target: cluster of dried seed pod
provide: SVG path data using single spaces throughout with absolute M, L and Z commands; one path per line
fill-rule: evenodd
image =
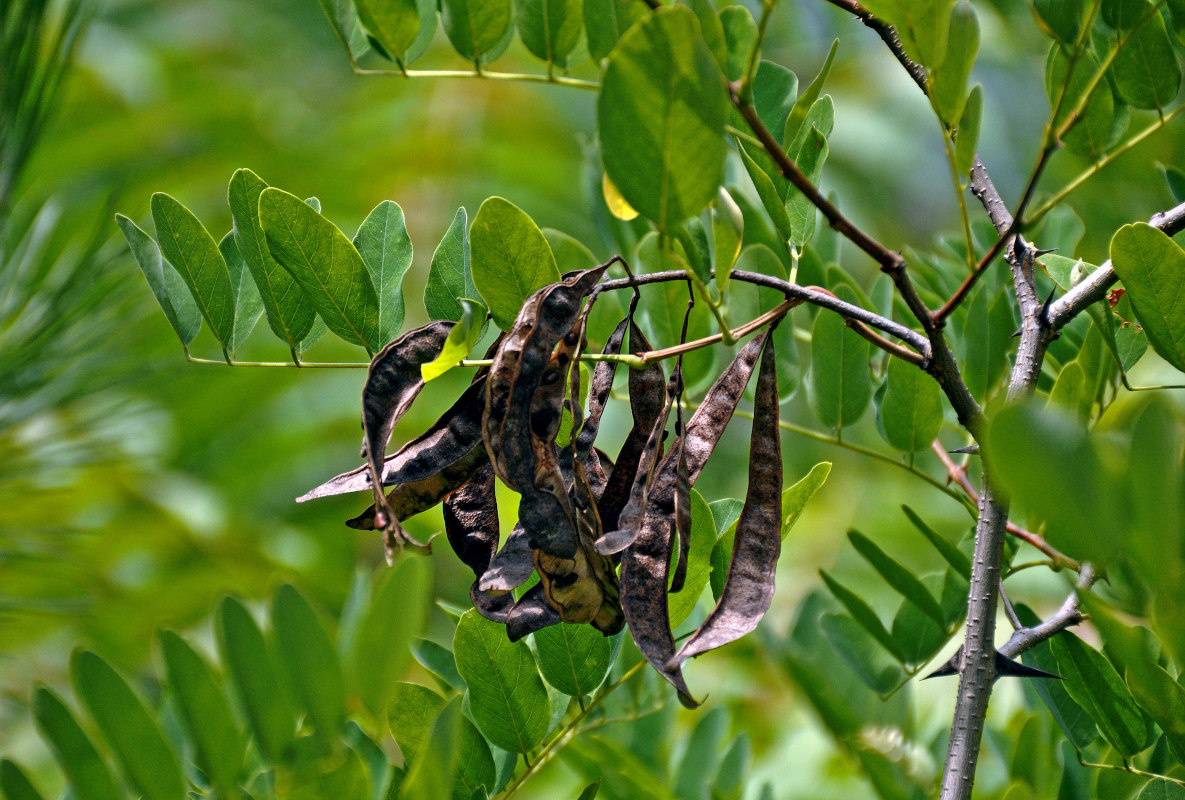
M 382 531 L 389 554 L 405 547 L 427 548 L 403 531 L 400 521 L 442 502 L 448 542 L 476 576 L 470 592 L 475 609 L 505 626 L 512 641 L 557 622 L 587 623 L 609 636 L 627 625 L 643 656 L 675 687 L 684 705 L 697 706 L 681 674 L 681 662 L 750 633 L 770 606 L 780 542 L 782 465 L 779 441 L 776 356 L 767 328 L 749 341 L 710 387 L 692 417 L 682 420 L 682 367 L 677 363 L 668 380 L 658 362 L 630 371 L 627 382 L 633 425 L 614 461 L 594 446 L 617 366 L 612 359 L 597 362 L 589 387 L 587 416 L 583 416 L 578 369 L 586 322 L 608 265 L 570 274 L 530 295 L 513 324 L 490 348 L 491 367 L 479 369 L 468 388 L 429 430 L 387 457 L 385 451 L 394 427 L 424 386 L 419 367 L 438 356 L 454 323 L 442 320 L 410 331 L 385 347 L 372 361 L 363 395 L 364 465 L 314 488 L 299 501 L 367 489 L 374 492 L 374 504 L 347 525 Z M 727 580 L 717 607 L 677 651 L 668 614 L 668 593 L 683 590 L 690 539 L 690 491 L 735 411 L 755 366 L 758 370 L 747 495 L 738 521 Z M 629 311 L 606 342 L 603 353 L 617 355 L 628 337 L 630 352 L 643 353 L 652 349 L 633 319 L 637 294 Z M 495 491 L 495 476 L 521 495 L 518 524 L 501 544 Z M 565 410 L 572 416 L 571 432 L 564 447 L 556 443 Z M 527 583 L 534 572 L 540 580 L 516 599 L 512 591 Z M 672 411 L 676 417 L 674 441 L 664 442 Z

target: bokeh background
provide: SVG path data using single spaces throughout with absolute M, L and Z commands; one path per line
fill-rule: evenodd
M 473 214 L 485 196 L 503 195 L 545 225 L 572 234 L 603 258 L 614 252 L 594 223 L 594 93 L 541 85 L 355 76 L 318 3 L 308 0 L 103 0 L 83 37 L 51 118 L 12 194 L 13 217 L 38 236 L 0 271 L 0 752 L 41 769 L 47 786 L 55 780 L 27 713 L 30 688 L 37 680 L 68 691 L 65 669 L 72 647 L 90 646 L 152 691 L 153 632 L 164 626 L 209 638 L 208 615 L 223 593 L 261 600 L 290 580 L 336 616 L 356 572 L 384 569 L 378 540 L 341 525 L 366 502 L 343 497 L 297 506 L 292 498 L 357 461 L 362 370 L 236 369 L 188 363 L 112 222 L 117 210 L 146 225 L 150 193 L 164 190 L 192 208 L 216 236 L 231 226 L 225 187 L 235 168 L 249 167 L 274 186 L 320 198 L 325 215 L 350 232 L 376 203 L 389 198 L 404 207 L 416 260 L 405 282 L 409 326 L 423 322 L 422 289 L 431 253 L 461 204 Z M 835 463 L 831 477 L 791 536 L 779 569 L 777 598 L 761 632 L 689 666 L 691 686 L 731 712 L 731 732 L 747 731 L 755 746 L 755 781 L 772 780 L 777 798 L 871 797 L 849 758 L 824 732 L 769 648 L 825 568 L 856 586 L 872 572 L 843 545 L 849 527 L 871 534 L 890 552 L 906 553 L 916 542 L 899 507 L 907 502 L 953 539 L 972 522 L 961 505 L 894 465 L 869 413 L 844 439 L 889 455 L 886 462 L 788 433 L 783 442 L 789 482 L 823 459 Z M 958 223 L 939 130 L 921 95 L 868 30 L 820 0 L 785 0 L 774 19 L 768 55 L 810 80 L 835 37 L 843 36 L 828 90 L 836 100 L 836 123 L 824 182 L 848 214 L 892 246 L 932 250 Z M 984 39 L 974 77 L 987 91 L 981 152 L 1006 200 L 1015 197 L 1034 158 L 1048 107 L 1042 86 L 1045 43 L 1020 0 L 976 3 Z M 1114 229 L 1172 204 L 1155 162 L 1185 166 L 1185 140 L 1170 127 L 1102 173 L 1070 202 L 1087 225 L 1078 255 L 1098 264 Z M 709 499 L 742 494 L 748 423 L 738 419 L 697 486 Z M 953 684 L 934 681 L 911 688 L 905 707 L 924 741 L 945 735 Z M 446 547 L 432 555 L 437 597 L 464 604 L 470 578 Z M 1041 610 L 1064 594 L 1063 579 L 1046 573 L 1016 582 L 1025 601 Z M 577 779 L 559 763 L 522 792 L 529 797 L 576 796 Z M 430 387 L 404 424 L 422 431 L 438 398 L 454 395 L 464 376 L 450 376 Z M 703 712 L 676 711 L 672 703 L 661 724 L 676 727 L 671 760 Z M 363 353 L 326 337 L 309 355 L 317 361 L 357 361 Z M 433 48 L 417 67 L 463 68 L 439 30 Z M 1056 187 L 1086 166 L 1076 155 L 1058 155 L 1043 185 Z M 239 358 L 283 358 L 261 324 Z M 868 288 L 875 277 L 873 265 L 845 248 L 841 261 Z M 538 71 L 517 40 L 496 67 Z M 785 408 L 785 417 L 819 429 L 800 392 Z M 980 780 L 990 788 L 1001 763 L 989 739 Z M 441 526 L 438 509 L 408 524 L 423 539 Z M 1016 697 L 1008 687 L 993 700 L 993 714 L 1006 717 Z M 925 752 L 901 752 L 920 772 L 939 768 Z M 434 610 L 428 635 L 450 636 L 448 617 Z M 203 330 L 193 353 L 216 358 L 217 345 Z M 49 315 L 54 324 L 27 335 L 29 315 Z M 923 451 L 916 466 L 941 477 L 938 461 Z M 625 434 L 620 413 L 607 424 L 607 436 Z

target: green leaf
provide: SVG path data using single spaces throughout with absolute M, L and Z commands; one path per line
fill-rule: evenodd
M 578 800 L 595 800 L 597 795 L 602 781 L 598 780 L 584 787 L 577 799 Z
M 787 144 L 799 138 L 799 134 L 806 129 L 805 123 L 809 112 L 821 95 L 822 89 L 830 73 L 839 44 L 839 40 L 835 39 L 832 44 L 822 67 L 817 75 L 794 102 L 791 111 L 784 121 L 783 134 L 783 144 Z M 771 128 L 770 130 L 776 134 L 777 128 Z M 776 116 L 770 121 L 777 122 Z M 795 77 L 794 84 L 798 81 Z
M 963 321 L 962 331 L 964 378 L 973 395 L 982 400 L 990 395 L 991 391 L 997 387 L 1008 369 L 1008 351 L 1011 341 L 1010 337 L 1016 327 L 1008 299 L 984 286 L 974 292 L 966 306 L 966 315 Z
M 457 769 L 452 792 L 452 800 L 470 800 L 477 798 L 483 800 L 495 790 L 497 783 L 497 769 L 489 744 L 469 719 L 463 717 L 460 726 L 460 739 Z
M 278 672 L 278 668 L 256 623 L 242 603 L 227 596 L 219 603 L 216 618 L 220 652 L 241 707 L 251 727 L 260 750 L 266 760 L 273 764 L 280 763 L 294 740 L 296 712 Z
M 826 481 L 830 473 L 832 466 L 831 462 L 819 462 L 800 480 L 782 492 L 781 520 L 780 537 L 784 540 L 800 517 L 808 502 Z
M 717 544 L 717 533 L 714 517 L 708 504 L 697 490 L 691 489 L 691 525 L 687 572 L 682 590 L 668 597 L 668 616 L 672 628 L 679 626 L 690 616 L 710 579 L 713 569 L 712 555 Z M 724 563 L 725 572 L 727 568 L 727 557 Z
M 1035 680 L 1026 684 L 1041 698 L 1073 747 L 1078 750 L 1083 750 L 1098 738 L 1097 728 L 1083 709 L 1066 692 L 1065 681 Z M 1039 643 L 1022 654 L 1023 664 L 1057 675 L 1060 668 L 1048 641 Z M 1031 610 L 1022 604 L 1016 604 L 1016 611 L 1023 624 L 1030 626 L 1038 624 L 1040 620 Z
M 332 223 L 294 195 L 269 186 L 259 197 L 260 218 L 272 256 L 298 283 L 330 330 L 348 342 L 360 345 L 372 353 L 380 349 L 379 324 L 380 310 L 376 289 L 365 262 L 348 238 Z
M 268 185 L 250 170 L 241 169 L 234 172 L 228 188 L 228 200 L 234 224 L 233 231 L 239 252 L 251 273 L 263 304 L 271 331 L 294 350 L 308 336 L 316 317 L 311 302 L 288 272 L 279 265 L 271 255 L 259 216 L 259 196 Z
M 461 56 L 471 62 L 487 63 L 504 49 L 502 42 L 513 30 L 512 7 L 511 0 L 441 0 L 442 23 L 449 41 Z
M 690 8 L 695 14 L 700 24 L 700 32 L 702 40 L 713 57 L 722 73 L 727 65 L 727 45 L 722 23 L 714 5 L 711 0 L 682 0 L 682 4 Z
M 1180 203 L 1185 202 L 1185 172 L 1175 167 L 1162 164 L 1158 164 L 1165 177 L 1166 183 L 1175 202 Z
M 420 11 L 415 0 L 355 0 L 354 4 L 361 22 L 373 37 L 392 58 L 401 59 L 415 40 L 420 30 Z
M 431 319 L 459 320 L 464 312 L 458 298 L 464 297 L 474 298 L 480 296 L 472 279 L 468 219 L 465 207 L 460 207 L 432 257 L 424 293 L 424 304 Z
M 939 625 L 945 627 L 945 616 L 940 605 L 917 577 L 899 562 L 889 556 L 870 539 L 857 531 L 853 530 L 848 532 L 848 539 L 857 551 L 893 589 L 914 604 Z
M 322 7 L 339 39 L 352 60 L 356 60 L 364 54 L 369 46 L 365 35 L 361 29 L 354 3 L 349 0 L 319 0 Z
M 1146 3 L 1122 5 L 1124 9 L 1131 8 L 1117 27 L 1122 29 L 1138 24 L 1128 35 L 1111 66 L 1119 96 L 1134 108 L 1145 109 L 1163 109 L 1177 96 L 1181 82 L 1181 71 L 1171 39 L 1160 14 L 1153 12 L 1147 20 L 1141 22 L 1150 10 Z
M 882 435 L 890 445 L 906 453 L 913 453 L 928 448 L 937 436 L 943 422 L 941 390 L 937 383 L 921 369 L 900 359 L 890 358 L 888 364 L 884 395 L 878 411 Z
M 590 626 L 565 623 L 561 623 L 535 632 L 534 638 L 540 671 L 549 684 L 567 695 L 578 697 L 588 697 L 602 683 L 610 664 L 611 644 L 608 638 Z
M 511 643 L 507 638 L 504 627 L 488 620 L 471 610 L 462 615 L 454 637 L 454 650 L 457 668 L 469 688 L 470 707 L 478 727 L 490 742 L 504 749 L 521 753 L 527 753 L 538 744 L 546 731 L 550 714 L 547 692 L 540 677 L 530 650 L 524 641 Z
M 232 355 L 238 351 L 251 333 L 263 312 L 261 297 L 236 243 L 233 232 L 225 234 L 218 246 L 230 273 L 236 299 L 235 317 L 230 350 Z
M 409 646 L 413 637 L 420 633 L 425 622 L 431 597 L 429 579 L 420 559 L 404 559 L 395 568 L 384 571 L 377 582 L 368 605 L 360 621 L 349 656 L 352 676 L 359 695 L 372 714 L 380 717 L 387 709 L 397 681 L 408 665 L 410 656 Z
M 902 509 L 911 522 L 934 547 L 954 570 L 958 574 L 966 580 L 970 580 L 971 570 L 970 559 L 953 544 L 930 528 L 913 509 L 903 504 Z
M 430 47 L 437 28 L 437 16 L 438 8 L 435 0 L 417 0 L 417 5 L 419 20 L 419 28 L 415 39 L 409 48 L 403 60 L 405 66 L 413 63 L 419 59 Z
M 791 222 L 783 200 L 771 176 L 765 172 L 744 146 L 738 143 L 738 148 L 747 172 L 754 184 L 757 194 L 781 238 L 785 241 L 789 240 L 793 234 Z
M 966 181 L 972 167 L 977 148 L 982 115 L 983 97 L 982 86 L 977 83 L 972 87 L 964 105 L 962 114 L 959 120 L 955 135 L 955 164 L 962 183 Z
M 1083 0 L 1032 0 L 1031 6 L 1039 26 L 1049 35 L 1066 45 L 1074 45 L 1080 35 L 1085 22 L 1089 4 Z
M 565 66 L 568 56 L 578 43 L 582 30 L 582 0 L 515 0 L 515 19 L 521 39 L 531 53 L 548 63 Z
M 902 602 L 893 618 L 889 632 L 898 643 L 908 665 L 917 666 L 924 664 L 934 657 L 947 640 L 947 624 L 937 622 L 915 604 L 907 599 Z M 964 613 L 967 597 L 967 584 L 963 581 L 959 601 Z M 941 576 L 928 576 L 932 579 Z M 957 617 L 961 621 L 961 613 Z M 950 619 L 949 613 L 945 618 Z
M 336 742 L 345 724 L 345 690 L 341 664 L 330 636 L 320 618 L 304 596 L 290 584 L 283 584 L 277 591 L 273 601 L 272 618 L 278 645 L 297 695 L 308 714 L 320 740 L 329 747 Z M 360 628 L 359 639 L 364 635 Z
M 577 239 L 561 231 L 551 228 L 542 228 L 541 231 L 546 239 L 556 261 L 557 267 L 561 274 L 573 271 L 588 269 L 598 265 L 599 261 L 589 248 Z
M 462 298 L 460 302 L 464 310 L 460 322 L 450 330 L 440 354 L 432 361 L 421 365 L 421 374 L 424 381 L 430 381 L 446 373 L 468 356 L 480 338 L 486 326 L 487 310 L 479 301 Z
M 1128 759 L 1148 747 L 1147 730 L 1142 715 L 1119 675 L 1103 655 L 1071 633 L 1062 632 L 1049 641 L 1058 663 L 1066 691 L 1088 714 L 1111 744 Z
M 387 200 L 376 206 L 360 226 L 353 240 L 353 244 L 365 263 L 377 294 L 379 306 L 379 342 L 386 343 L 392 341 L 402 326 L 404 318 L 404 300 L 401 281 L 413 261 L 413 246 L 406 228 L 403 209 L 393 201 Z
M 177 754 L 166 740 L 162 731 L 143 704 L 124 680 L 112 667 L 91 651 L 77 649 L 70 658 L 70 675 L 75 690 L 113 750 L 129 781 L 146 800 L 184 800 L 187 786 Z
M 12 761 L 6 758 L 0 760 L 0 793 L 8 800 L 43 800 L 43 796 L 38 792 L 24 772 Z
M 1159 355 L 1179 370 L 1185 371 L 1185 294 L 1179 290 L 1185 275 L 1185 251 L 1163 232 L 1142 222 L 1120 228 L 1111 240 L 1110 254 L 1115 271 L 1126 288 L 1136 315 L 1142 326 L 1149 342 Z
M 1031 405 L 1005 407 L 993 418 L 986 442 L 987 450 L 1000 488 L 1021 508 L 1039 512 L 1046 523 L 1048 539 L 1057 547 L 1098 564 L 1107 564 L 1124 545 L 1117 535 L 1121 525 L 1113 494 L 1109 489 L 1111 478 L 1103 470 L 1099 455 L 1088 435 L 1075 421 L 1050 411 L 1040 411 Z
M 74 716 L 56 693 L 44 686 L 37 686 L 33 692 L 32 714 L 42 738 L 47 742 L 75 797 L 79 800 L 121 800 L 125 796 L 117 788 L 113 775 L 91 740 L 79 725 Z
M 128 243 L 134 257 L 145 277 L 153 294 L 173 329 L 186 348 L 192 343 L 201 327 L 201 316 L 193 297 L 187 289 L 179 273 L 163 259 L 159 247 L 153 239 L 126 216 L 117 213 L 116 219 Z
M 1158 778 L 1147 783 L 1141 791 L 1136 800 L 1185 800 L 1185 788 L 1178 783 L 1165 779 Z
M 718 706 L 702 715 L 688 740 L 687 747 L 678 767 L 675 778 L 675 795 L 682 800 L 699 800 L 708 796 L 708 783 L 718 767 L 723 741 L 728 729 L 728 715 L 724 708 Z
M 195 761 L 214 787 L 223 795 L 231 796 L 243 766 L 245 740 L 235 721 L 229 705 L 213 669 L 185 640 L 171 631 L 161 631 L 159 638 L 168 684 L 174 696 L 181 721 L 194 747 Z
M 473 281 L 500 329 L 509 330 L 527 298 L 539 288 L 561 280 L 555 260 L 544 236 L 532 219 L 519 208 L 501 197 L 492 197 L 483 202 L 470 228 Z
M 467 688 L 465 682 L 458 671 L 455 657 L 450 650 L 436 642 L 422 638 L 416 638 L 411 645 L 412 654 L 416 661 L 433 675 L 438 681 L 443 689 L 463 691 Z
M 1066 363 L 1060 371 L 1048 398 L 1048 406 L 1057 407 L 1072 414 L 1083 424 L 1088 421 L 1093 403 L 1093 394 L 1089 392 L 1082 366 L 1076 361 Z
M 233 337 L 235 298 L 231 276 L 217 244 L 192 212 L 169 195 L 158 192 L 152 196 L 151 204 L 153 217 L 162 254 L 178 272 L 192 293 L 199 311 L 222 346 L 229 350 Z
M 980 34 L 978 21 L 974 8 L 968 0 L 959 0 L 951 13 L 946 54 L 940 67 L 930 73 L 930 95 L 931 102 L 940 119 L 949 126 L 954 126 L 962 115 L 966 95 L 966 88 L 979 47 Z
M 411 762 L 406 776 L 400 788 L 400 797 L 409 800 L 440 800 L 451 795 L 458 761 L 460 730 L 463 718 L 461 697 L 455 697 L 446 703 L 436 716 L 421 750 Z
M 720 10 L 719 16 L 726 43 L 726 57 L 724 72 L 727 79 L 733 81 L 742 79 L 748 66 L 757 37 L 757 25 L 750 11 L 742 5 L 729 5 Z
M 604 169 L 627 202 L 664 232 L 672 231 L 677 223 L 702 211 L 715 195 L 722 178 L 727 149 L 723 136 L 728 114 L 728 98 L 720 71 L 700 36 L 695 14 L 684 7 L 663 7 L 626 32 L 612 54 L 604 75 L 597 113 Z
M 862 416 L 871 399 L 872 389 L 869 372 L 870 344 L 847 326 L 838 314 L 822 311 L 816 317 L 812 338 L 810 379 L 808 383 L 810 402 L 817 416 L 824 425 L 838 429 L 853 423 Z M 855 296 L 846 286 L 839 286 L 836 293 L 841 299 L 852 300 Z
M 859 624 L 883 647 L 901 663 L 905 660 L 898 643 L 890 634 L 871 607 L 855 593 L 837 581 L 824 571 L 820 569 L 820 575 L 829 590 Z
M 1064 87 L 1065 97 L 1061 105 L 1061 111 L 1055 123 L 1060 126 L 1080 101 L 1083 94 L 1091 85 L 1091 81 L 1101 66 L 1094 54 L 1088 51 L 1081 54 L 1068 81 L 1070 60 L 1064 49 L 1056 45 L 1050 51 L 1046 64 L 1046 90 L 1051 107 L 1055 107 Z M 1113 123 L 1115 116 L 1115 101 L 1108 82 L 1104 79 L 1096 85 L 1086 103 L 1080 119 L 1064 138 L 1065 143 L 1074 150 L 1094 156 L 1103 155 L 1111 141 Z
M 882 696 L 886 695 L 903 682 L 905 675 L 900 665 L 883 649 L 876 646 L 876 640 L 852 617 L 842 614 L 823 614 L 819 621 L 820 629 L 836 652 L 864 684 Z
M 650 11 L 642 0 L 583 0 L 583 14 L 588 40 L 589 53 L 596 62 L 606 58 L 614 48 L 623 34 L 639 20 L 648 16 Z
M 414 683 L 394 682 L 391 688 L 387 712 L 389 728 L 403 755 L 405 765 L 410 765 L 415 760 L 428 736 L 433 722 L 446 702 L 444 698 L 426 687 Z
M 729 275 L 740 254 L 743 231 L 743 214 L 727 190 L 721 187 L 711 207 L 710 214 L 716 286 L 722 297 L 728 286 Z
M 949 21 L 956 0 L 871 0 L 863 5 L 870 11 L 895 27 L 907 54 L 924 66 L 933 68 L 941 64 L 946 53 Z
M 790 188 L 786 203 L 786 208 L 792 232 L 790 240 L 795 249 L 800 249 L 813 237 L 817 217 L 816 206 L 807 196 L 795 188 Z M 829 153 L 829 146 L 824 134 L 817 127 L 811 127 L 802 147 L 797 153 L 796 163 L 805 176 L 817 186 L 823 165 Z
M 744 790 L 752 760 L 752 749 L 748 732 L 742 731 L 733 740 L 724 754 L 711 789 L 712 800 L 740 800 Z

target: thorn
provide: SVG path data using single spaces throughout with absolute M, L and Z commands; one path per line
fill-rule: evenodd
M 1041 319 L 1047 318 L 1049 309 L 1052 303 L 1056 289 L 1057 288 L 1051 289 L 1051 290 L 1049 295 L 1043 303 L 1041 308 L 1042 314 Z
M 1028 666 L 1020 662 L 1008 658 L 998 651 L 995 655 L 995 669 L 997 678 L 1009 676 L 1016 677 L 1045 678 L 1061 680 L 1062 676 Z
M 953 454 L 967 454 L 974 455 L 979 454 L 980 450 L 978 443 L 974 443 L 964 447 L 949 450 L 948 453 Z
M 1058 251 L 1060 249 L 1055 247 L 1055 248 L 1042 249 L 1038 249 L 1033 251 L 1034 258 L 1038 258 L 1038 257 Z
M 1020 338 L 1022 335 L 1023 328 L 1018 328 L 1015 332 L 1010 335 L 1010 338 Z
M 963 649 L 961 645 L 957 651 L 940 667 L 923 677 L 922 680 L 927 680 L 933 678 L 957 675 L 959 671 L 959 665 L 962 657 Z

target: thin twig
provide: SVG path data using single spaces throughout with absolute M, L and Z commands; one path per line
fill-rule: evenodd
M 366 77 L 421 78 L 440 79 L 463 78 L 472 78 L 495 81 L 542 83 L 595 91 L 601 89 L 598 82 L 561 76 L 530 73 L 512 73 L 481 70 L 429 70 L 366 69 L 354 67 L 355 74 Z

